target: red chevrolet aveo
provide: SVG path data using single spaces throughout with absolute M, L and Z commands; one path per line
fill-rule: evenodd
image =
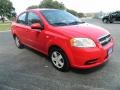
M 24 12 L 19 15 L 13 23 L 12 21 L 11 29 L 16 45 L 19 48 L 23 48 L 24 45 L 43 53 L 49 57 L 54 67 L 61 71 L 68 71 L 70 67 L 78 68 L 82 69 L 86 69 L 98 66 L 106 62 L 111 55 L 113 48 L 114 43 L 111 34 L 106 30 L 100 27 L 86 23 L 82 22 L 80 19 L 69 13 L 63 10 L 53 9 L 32 9 Z

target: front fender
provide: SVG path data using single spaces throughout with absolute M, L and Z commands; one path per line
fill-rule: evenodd
M 49 40 L 49 42 L 47 44 L 47 56 L 49 52 L 49 50 L 52 46 L 56 46 L 62 49 L 66 55 L 69 60 L 70 66 L 73 60 L 73 57 L 71 49 L 69 44 L 69 40 L 66 40 L 65 36 L 64 38 L 56 37 L 53 39 Z

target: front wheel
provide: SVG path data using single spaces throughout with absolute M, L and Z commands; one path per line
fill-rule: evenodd
M 103 19 L 103 23 L 109 23 L 109 20 L 107 19 Z
M 21 49 L 25 46 L 20 42 L 19 38 L 15 36 L 14 38 L 16 46 Z
M 69 63 L 67 57 L 63 51 L 64 50 L 62 50 L 58 48 L 55 48 L 51 49 L 51 50 L 49 54 L 49 56 L 54 67 L 60 71 L 64 71 L 64 72 L 69 70 Z

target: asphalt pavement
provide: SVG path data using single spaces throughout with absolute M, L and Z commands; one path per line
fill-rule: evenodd
M 115 40 L 115 47 L 112 56 L 107 63 L 99 67 L 88 70 L 82 70 L 72 69 L 68 72 L 61 72 L 57 70 L 53 67 L 51 63 L 46 56 L 31 49 L 27 47 L 24 49 L 18 49 L 15 45 L 12 36 L 10 32 L 0 32 L 0 90 L 120 90 L 120 23 L 118 22 L 117 22 L 113 24 L 105 24 L 100 21 L 102 20 L 93 19 L 89 19 L 84 21 L 86 21 L 86 22 L 100 26 L 101 26 L 108 30 L 113 36 Z

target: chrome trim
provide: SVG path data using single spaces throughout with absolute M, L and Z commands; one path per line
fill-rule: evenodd
M 98 38 L 98 40 L 107 36 L 111 34 L 106 34 L 108 35 L 102 35 L 102 36 Z
M 111 36 L 112 35 L 109 34 L 99 37 L 99 39 L 98 39 L 101 45 L 103 46 L 107 44 L 111 41 Z
M 99 42 L 101 43 L 108 42 L 111 38 L 109 37 L 107 38 L 102 41 Z

